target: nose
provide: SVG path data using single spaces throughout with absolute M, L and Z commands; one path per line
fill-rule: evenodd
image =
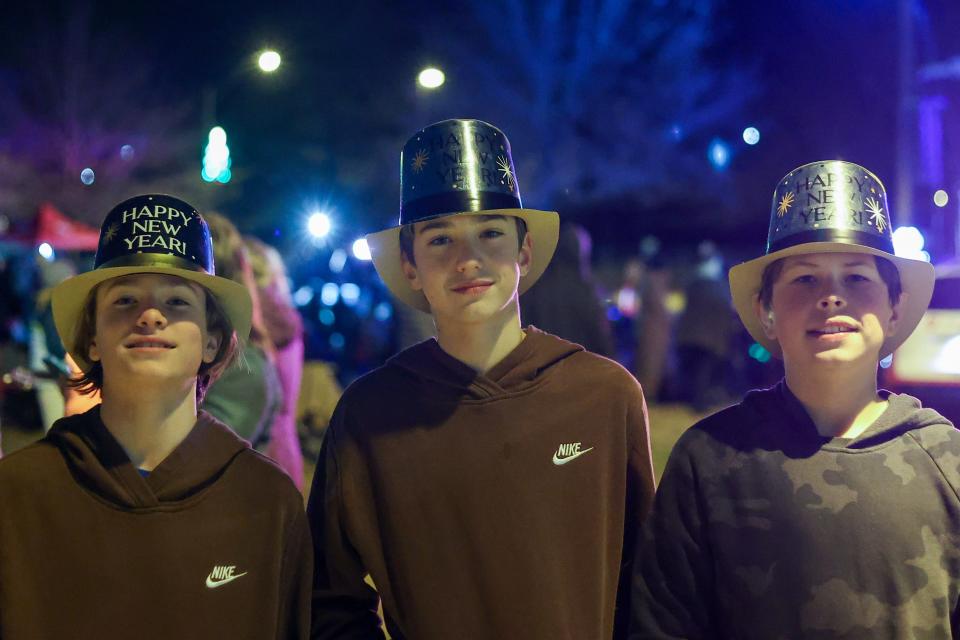
M 167 321 L 163 313 L 154 305 L 150 304 L 143 309 L 137 321 L 137 326 L 146 329 L 156 329 L 163 328 L 167 325 Z
M 460 249 L 457 256 L 457 270 L 461 273 L 466 273 L 472 271 L 477 271 L 482 267 L 482 262 L 479 249 L 473 240 L 468 240 L 460 243 Z
M 832 292 L 824 294 L 819 300 L 818 303 L 819 308 L 826 311 L 831 311 L 845 308 L 847 303 L 844 297 Z

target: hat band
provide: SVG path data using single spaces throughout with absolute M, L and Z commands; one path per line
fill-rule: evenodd
M 137 253 L 118 257 L 95 267 L 97 269 L 121 267 L 150 267 L 161 266 L 174 268 L 213 275 L 212 270 L 208 271 L 196 263 L 171 255 L 151 253 Z
M 789 235 L 767 245 L 766 255 L 797 245 L 821 242 L 829 242 L 865 246 L 889 253 L 894 255 L 894 249 L 892 245 L 892 241 L 885 237 L 881 237 L 875 234 L 849 229 L 824 229 L 805 231 Z
M 483 191 L 471 193 L 468 189 L 463 191 L 438 193 L 401 204 L 400 224 L 404 225 L 444 215 L 466 212 L 472 212 L 488 210 L 522 208 L 521 201 L 518 197 L 496 192 Z

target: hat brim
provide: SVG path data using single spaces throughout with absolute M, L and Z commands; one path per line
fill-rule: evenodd
M 98 285 L 108 280 L 133 274 L 150 273 L 176 276 L 203 286 L 216 298 L 241 342 L 249 338 L 252 316 L 252 301 L 249 293 L 243 285 L 225 278 L 167 265 L 139 265 L 131 266 L 99 268 L 67 279 L 55 287 L 52 293 L 52 310 L 57 331 L 65 348 L 83 372 L 87 372 L 93 365 L 86 353 L 80 353 L 75 343 L 77 327 L 87 299 L 91 291 Z
M 792 246 L 732 267 L 729 272 L 729 283 L 734 306 L 743 324 L 754 339 L 776 357 L 782 359 L 782 352 L 777 341 L 767 337 L 754 309 L 760 290 L 762 275 L 767 266 L 780 259 L 796 255 L 831 253 L 854 253 L 872 255 L 887 259 L 898 268 L 903 294 L 899 309 L 899 319 L 896 331 L 884 341 L 880 353 L 881 359 L 890 354 L 906 340 L 920 322 L 931 300 L 935 279 L 935 269 L 927 262 L 900 257 L 872 247 L 832 242 L 815 242 Z
M 523 208 L 499 209 L 450 213 L 435 218 L 440 218 L 455 215 L 497 215 L 518 217 L 524 220 L 529 235 L 532 241 L 532 256 L 530 269 L 527 274 L 520 279 L 518 291 L 521 295 L 536 282 L 547 268 L 556 248 L 559 235 L 559 217 L 557 213 Z M 372 259 L 378 273 L 393 295 L 406 304 L 423 312 L 430 313 L 430 306 L 422 292 L 412 289 L 403 271 L 399 238 L 401 226 L 397 226 L 386 230 L 370 234 L 366 236 Z

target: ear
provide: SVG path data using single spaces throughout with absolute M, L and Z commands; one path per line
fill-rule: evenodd
M 215 359 L 218 353 L 223 337 L 220 331 L 209 331 L 204 346 L 202 361 L 206 364 L 211 364 Z
M 892 305 L 892 313 L 887 325 L 886 333 L 886 337 L 894 336 L 899 328 L 899 324 L 901 317 L 900 311 L 905 301 L 909 296 L 909 293 L 902 292 L 896 305 Z
M 101 357 L 97 346 L 95 340 L 91 340 L 87 350 L 87 356 L 89 361 L 94 362 L 99 362 Z
M 405 255 L 401 255 L 401 264 L 404 275 L 407 279 L 410 286 L 414 291 L 421 291 L 423 287 L 418 274 L 416 267 L 409 261 Z
M 759 298 L 755 298 L 754 303 L 754 312 L 767 338 L 773 340 L 777 339 L 775 328 L 775 319 L 773 311 L 764 307 Z
M 528 274 L 532 265 L 532 256 L 533 242 L 531 234 L 527 232 L 521 245 L 518 257 L 518 264 L 520 271 L 520 276 L 522 277 Z

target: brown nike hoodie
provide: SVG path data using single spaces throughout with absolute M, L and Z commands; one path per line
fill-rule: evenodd
M 444 352 L 434 339 L 399 353 L 384 366 L 350 386 L 336 409 L 320 458 L 308 510 L 316 547 L 313 638 L 350 639 L 382 637 L 376 614 L 377 595 L 363 581 L 368 572 L 379 591 L 391 636 L 419 640 L 602 640 L 627 631 L 614 620 L 626 612 L 634 533 L 653 500 L 653 480 L 644 402 L 638 383 L 620 365 L 532 327 L 521 344 L 484 375 Z
M 306 638 L 309 615 L 309 587 L 312 559 L 302 499 L 286 474 L 203 411 L 189 435 L 157 468 L 144 478 L 103 424 L 97 406 L 84 414 L 59 420 L 43 440 L 0 460 L 0 640 L 135 638 L 139 639 Z

